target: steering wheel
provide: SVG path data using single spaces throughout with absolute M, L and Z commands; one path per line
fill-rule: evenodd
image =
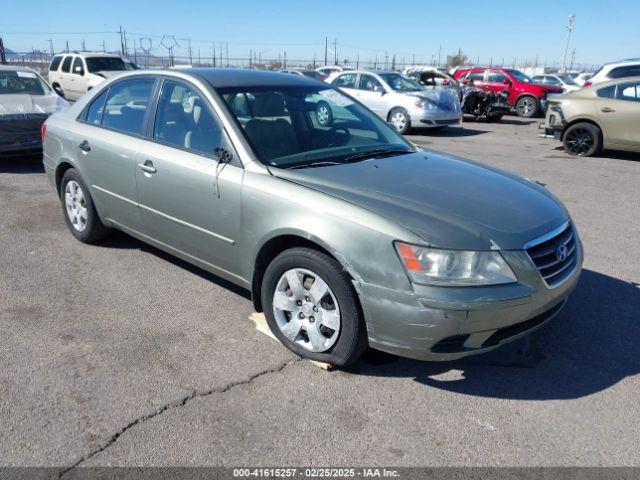
M 333 138 L 333 134 L 339 131 L 343 131 L 346 135 L 345 137 L 345 141 L 342 145 L 346 144 L 349 140 L 351 138 L 351 134 L 348 128 L 340 126 L 334 126 L 328 131 L 330 138 Z M 335 145 L 335 142 L 331 141 L 328 146 L 329 147 L 334 147 L 339 145 Z

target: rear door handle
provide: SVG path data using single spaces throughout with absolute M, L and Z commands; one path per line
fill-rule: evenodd
M 85 140 L 84 140 L 78 145 L 81 150 L 85 152 L 89 152 L 91 149 L 90 144 Z
M 138 166 L 141 170 L 147 173 L 151 174 L 156 173 L 157 169 L 153 166 L 153 162 L 149 160 L 147 160 L 143 163 L 139 163 Z
M 600 110 L 605 113 L 610 113 L 615 112 L 615 109 L 613 109 L 609 107 L 602 107 Z

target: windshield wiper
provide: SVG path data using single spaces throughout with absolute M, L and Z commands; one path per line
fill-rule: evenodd
M 408 154 L 413 152 L 410 150 L 397 149 L 393 149 L 377 148 L 379 149 L 370 150 L 365 152 L 361 152 L 345 157 L 342 161 L 346 163 L 351 163 L 367 159 L 374 158 L 378 158 L 384 155 Z
M 292 169 L 315 168 L 319 167 L 342 165 L 345 162 L 327 161 L 316 161 L 318 162 L 313 162 L 297 165 L 296 165 L 289 167 L 285 167 L 283 168 Z

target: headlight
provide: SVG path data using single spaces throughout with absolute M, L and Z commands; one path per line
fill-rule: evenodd
M 491 251 L 473 251 L 445 250 L 418 246 L 395 241 L 395 247 L 404 266 L 410 278 L 414 283 L 449 286 L 496 285 L 516 282 L 517 280 L 513 272 L 499 252 Z
M 430 110 L 436 109 L 436 105 L 434 103 L 427 99 L 421 99 L 417 101 L 416 100 L 415 105 L 416 107 L 421 109 Z

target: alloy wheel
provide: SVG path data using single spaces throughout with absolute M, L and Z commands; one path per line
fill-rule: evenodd
M 316 117 L 320 125 L 326 125 L 329 123 L 330 113 L 328 107 L 324 106 L 325 105 L 321 105 L 317 108 L 316 113 Z
M 79 232 L 83 232 L 87 228 L 88 214 L 85 196 L 79 184 L 75 180 L 71 180 L 66 184 L 65 193 L 65 205 L 67 215 L 74 229 Z
M 594 139 L 592 133 L 585 128 L 575 128 L 569 132 L 566 140 L 566 144 L 571 153 L 580 156 L 584 155 L 591 150 L 594 144 Z
M 277 283 L 273 297 L 273 311 L 277 325 L 284 336 L 292 342 L 311 352 L 324 352 L 331 348 L 337 340 L 340 332 L 341 320 L 339 306 L 335 295 L 326 282 L 318 275 L 310 270 L 299 268 L 294 268 L 284 272 Z
M 400 132 L 404 130 L 406 126 L 407 122 L 407 119 L 405 114 L 399 111 L 394 113 L 391 117 L 390 121 L 393 126 Z
M 519 102 L 518 107 L 518 112 L 521 116 L 525 117 L 529 117 L 535 112 L 536 106 L 536 102 L 533 98 L 526 97 Z

